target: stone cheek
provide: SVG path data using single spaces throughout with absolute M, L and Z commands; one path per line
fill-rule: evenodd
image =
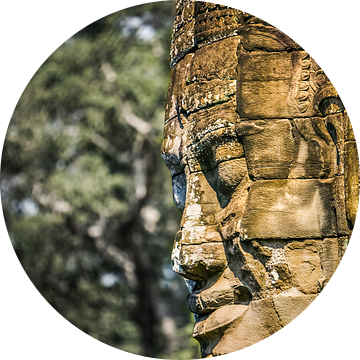
M 288 324 L 305 310 L 317 296 L 314 294 L 309 295 L 297 294 L 290 294 L 282 293 L 277 296 L 273 296 L 273 301 L 275 309 L 280 321 L 281 326 L 285 326 Z
M 337 159 L 337 149 L 328 131 L 322 118 L 303 118 L 302 119 L 286 120 L 267 120 L 239 121 L 236 126 L 236 132 L 241 138 L 245 151 L 250 176 L 255 180 L 295 178 L 301 179 L 318 178 L 325 178 L 334 176 L 338 172 Z
M 240 236 L 246 240 L 271 239 L 321 238 L 326 237 L 336 236 L 336 222 L 335 213 L 332 208 L 333 204 L 333 197 L 331 189 L 332 180 L 299 180 L 273 180 L 257 181 L 251 184 L 244 214 L 240 227 Z
M 247 162 L 249 174 L 254 180 L 263 179 L 279 179 L 288 177 L 290 170 L 290 165 L 294 159 L 294 139 L 291 124 L 289 120 L 281 120 L 267 121 L 260 120 L 256 121 L 240 121 L 237 125 L 236 130 L 239 136 L 241 136 Z
M 304 241 L 295 241 L 286 246 L 285 247 L 285 255 L 294 286 L 296 288 L 303 293 L 308 294 L 317 294 L 320 288 L 319 279 L 323 277 L 320 260 L 320 252 L 321 240 L 308 240 Z

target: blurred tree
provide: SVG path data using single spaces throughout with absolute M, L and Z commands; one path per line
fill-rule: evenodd
M 59 47 L 43 64 L 27 86 L 17 105 L 9 126 L 3 151 L 1 181 L 3 210 L 10 237 L 20 261 L 32 282 L 51 305 L 62 315 L 81 330 L 107 344 L 129 352 L 153 357 L 186 359 L 200 357 L 196 341 L 191 339 L 192 325 L 185 302 L 186 290 L 182 280 L 171 271 L 170 254 L 174 235 L 180 218 L 171 200 L 171 181 L 159 155 L 169 74 L 169 50 L 174 8 L 174 2 L 158 2 L 134 7 L 109 15 L 84 28 Z

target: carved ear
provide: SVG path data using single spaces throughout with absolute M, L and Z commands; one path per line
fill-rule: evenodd
M 345 110 L 344 106 L 336 90 L 333 85 L 329 82 L 328 82 L 315 94 L 314 99 L 314 106 L 316 110 L 320 110 L 320 111 L 323 116 L 329 114 L 328 108 L 332 105 L 336 105 L 336 108 L 341 111 Z
M 235 130 L 238 136 L 243 136 L 256 134 L 264 130 L 266 126 L 266 121 L 262 120 L 256 120 L 256 124 L 255 121 L 248 121 L 245 120 L 238 122 L 235 127 Z

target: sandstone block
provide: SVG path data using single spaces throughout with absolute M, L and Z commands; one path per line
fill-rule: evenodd
M 241 118 L 255 119 L 272 118 L 290 118 L 298 116 L 313 116 L 321 113 L 312 106 L 314 92 L 310 86 L 310 69 L 306 69 L 309 62 L 307 53 L 300 51 L 293 51 L 291 52 L 253 52 L 249 53 L 243 52 L 240 55 L 239 68 L 239 83 L 237 97 L 237 104 L 239 113 Z
M 257 119 L 262 118 L 278 118 L 289 117 L 288 103 L 287 98 L 289 95 L 294 71 L 292 57 L 292 53 L 266 53 L 256 54 L 244 52 L 240 54 L 239 70 L 238 111 L 241 118 Z
M 238 60 L 237 53 L 240 42 L 240 37 L 237 36 L 206 46 L 196 51 L 194 57 L 190 72 L 190 79 L 192 82 L 199 81 L 207 81 L 216 79 L 225 80 L 235 80 L 238 66 Z
M 236 125 L 236 130 L 244 146 L 245 156 L 247 160 L 249 175 L 256 180 L 263 179 L 277 179 L 290 178 L 294 179 L 325 178 L 334 176 L 337 172 L 337 149 L 324 123 L 323 119 L 319 118 L 302 118 L 304 119 L 284 120 L 255 120 L 239 121 Z
M 320 254 L 321 264 L 322 270 L 325 280 L 325 285 L 329 281 L 331 277 L 334 273 L 339 263 L 339 259 L 338 238 L 325 238 L 322 243 Z
M 186 84 L 193 55 L 194 54 L 188 54 L 182 61 L 172 68 L 169 86 L 167 96 L 165 114 L 165 122 L 177 116 L 181 111 L 182 103 L 184 88 Z
M 345 136 L 345 141 L 355 141 L 355 137 L 353 129 L 346 110 L 343 114 L 344 118 Z
M 277 296 L 273 297 L 274 306 L 279 317 L 281 326 L 285 326 L 288 324 L 305 310 L 311 303 L 316 297 L 316 295 L 304 295 L 302 294 L 294 295 L 282 293 Z
M 237 123 L 236 128 L 237 133 L 242 139 L 250 178 L 252 176 L 255 180 L 262 179 L 278 179 L 287 178 L 290 170 L 290 165 L 294 158 L 294 141 L 291 124 L 289 120 L 279 120 L 269 121 L 260 120 L 256 121 L 241 121 Z
M 279 51 L 298 50 L 302 50 L 301 47 L 290 38 L 282 32 L 276 28 L 272 26 L 261 24 L 249 24 L 244 26 L 242 33 L 242 43 L 244 48 L 249 51 L 260 50 L 272 52 Z
M 175 38 L 177 34 L 176 33 L 185 25 L 190 22 L 192 21 L 195 16 L 195 3 L 191 1 L 178 1 L 177 4 L 175 12 L 174 22 L 173 29 L 173 38 Z
M 260 180 L 251 184 L 243 218 L 240 225 L 240 236 L 244 239 L 285 239 L 308 238 L 319 238 L 336 236 L 336 218 L 332 206 L 333 197 L 331 189 L 332 180 L 321 180 L 315 179 L 305 180 L 295 179 L 293 180 Z
M 246 311 L 245 311 L 233 321 L 233 325 L 227 327 L 220 342 L 215 347 L 212 352 L 214 356 L 222 355 L 234 351 L 242 349 L 266 338 L 282 328 L 278 317 L 276 313 L 272 299 L 261 299 L 263 300 L 252 301 Z M 234 305 L 238 307 L 243 305 Z
M 217 104 L 225 102 L 231 100 L 234 96 L 236 92 L 236 80 L 213 80 L 207 82 L 201 83 L 197 83 L 189 85 L 185 87 L 184 92 L 182 99 L 182 107 L 189 113 Z
M 338 236 L 345 235 L 351 235 L 351 229 L 349 229 L 349 226 L 346 213 L 345 193 L 344 176 L 336 176 L 333 181 L 331 187 L 332 192 L 333 196 L 333 200 L 336 211 L 337 231 Z
M 214 312 L 204 319 L 196 322 L 194 329 L 193 336 L 196 339 L 201 343 L 201 351 L 202 357 L 212 357 L 212 351 L 224 334 L 224 330 L 235 322 L 239 319 L 242 319 L 242 314 L 248 311 L 249 307 L 245 305 L 229 305 L 220 308 Z
M 349 241 L 349 236 L 345 236 L 343 237 L 339 237 L 338 240 L 338 246 L 339 256 L 338 254 L 339 262 L 340 262 L 347 248 Z
M 316 294 L 319 290 L 319 279 L 321 279 L 323 274 L 322 272 L 320 260 L 321 240 L 307 240 L 303 241 L 294 241 L 285 246 L 285 255 L 291 276 L 293 285 L 300 291 L 306 294 Z
M 293 120 L 294 152 L 294 159 L 290 166 L 289 178 L 303 178 L 307 179 L 312 178 L 322 178 L 333 177 L 338 171 L 337 158 L 337 148 L 329 132 L 329 127 L 325 126 L 323 119 L 319 118 L 302 118 Z
M 345 178 L 345 199 L 347 219 L 348 219 L 352 227 L 354 226 L 357 211 L 359 200 L 359 161 L 357 149 L 355 141 L 350 141 L 345 143 L 345 168 L 344 172 Z
M 239 34 L 243 23 L 243 12 L 235 9 L 226 8 L 224 9 L 209 11 L 200 14 L 196 17 L 195 28 L 195 42 L 197 46 L 201 47 L 205 45 L 210 44 L 215 41 Z
M 193 21 L 187 23 L 176 32 L 176 36 L 172 40 L 170 52 L 171 61 L 170 66 L 173 67 L 187 54 L 189 53 L 194 46 L 194 42 L 195 42 L 194 38 L 195 32 L 194 30 L 195 20 L 191 20 Z

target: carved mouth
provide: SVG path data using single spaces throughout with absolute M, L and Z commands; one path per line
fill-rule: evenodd
M 195 324 L 193 332 L 193 337 L 199 340 L 205 336 L 209 336 L 213 332 L 217 330 L 222 327 L 226 326 L 236 319 L 243 315 L 247 311 L 249 307 L 248 305 L 231 305 L 223 306 L 212 312 L 202 316 L 198 315 Z
M 222 307 L 230 305 L 246 305 L 250 303 L 252 297 L 249 291 L 246 287 L 240 285 L 232 286 L 227 282 L 225 283 L 217 282 L 211 286 L 204 287 L 204 283 L 196 282 L 192 282 L 193 287 L 189 289 L 191 293 L 187 296 L 187 300 L 190 311 L 194 313 L 196 320 L 208 316 L 215 311 Z

